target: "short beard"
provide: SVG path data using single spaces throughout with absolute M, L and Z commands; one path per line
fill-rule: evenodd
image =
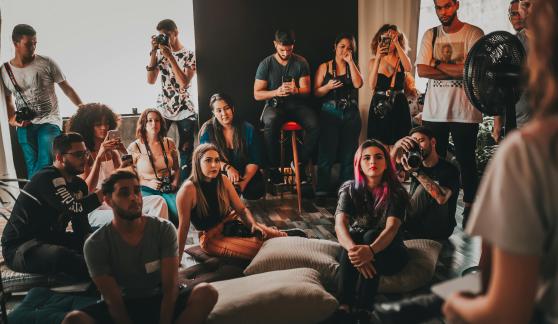
M 440 20 L 441 24 L 446 27 L 451 25 L 455 19 L 457 14 L 457 12 L 455 12 L 450 18 L 447 22 L 444 23 L 444 22 Z
M 112 206 L 114 214 L 115 217 L 119 217 L 125 220 L 132 221 L 141 217 L 142 213 L 141 209 L 137 212 L 132 212 L 128 211 L 116 206 Z
M 74 176 L 76 176 L 83 173 L 83 170 L 78 170 L 72 166 L 68 163 L 65 163 L 64 166 L 64 171 L 68 174 Z

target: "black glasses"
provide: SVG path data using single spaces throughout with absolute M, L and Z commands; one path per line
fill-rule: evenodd
M 82 151 L 79 151 L 63 153 L 65 155 L 71 155 L 76 158 L 80 159 L 83 158 L 87 158 L 90 156 L 90 152 L 86 150 Z

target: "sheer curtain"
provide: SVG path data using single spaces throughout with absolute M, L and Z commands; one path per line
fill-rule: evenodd
M 361 141 L 366 140 L 368 112 L 369 107 L 372 96 L 372 92 L 367 85 L 369 71 L 368 66 L 371 55 L 370 45 L 372 38 L 378 29 L 385 23 L 395 24 L 408 38 L 410 50 L 409 55 L 414 65 L 417 51 L 417 37 L 419 22 L 420 4 L 420 0 L 359 0 L 358 5 L 358 49 L 359 65 L 365 79 L 365 84 L 359 91 L 359 108 L 362 120 Z

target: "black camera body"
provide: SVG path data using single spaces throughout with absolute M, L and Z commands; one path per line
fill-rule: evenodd
M 19 108 L 18 108 L 15 113 L 15 120 L 19 123 L 26 121 L 30 121 L 34 119 L 37 115 L 37 113 L 33 110 L 27 106 L 23 106 Z
M 174 191 L 172 187 L 171 180 L 170 176 L 164 176 L 161 181 L 161 184 L 159 190 L 160 191 L 164 193 L 171 193 Z
M 268 100 L 268 106 L 273 107 L 271 108 L 276 108 L 280 106 L 283 102 L 283 99 L 278 97 L 274 97 Z
M 166 46 L 170 45 L 169 44 L 169 36 L 165 34 L 159 34 L 156 38 L 156 42 L 159 44 Z
M 386 115 L 390 113 L 393 107 L 392 98 L 388 96 L 386 97 L 381 99 L 375 104 L 374 109 L 374 114 L 377 118 L 381 119 L 385 118 Z
M 407 162 L 410 167 L 414 169 L 419 168 L 422 164 L 423 159 L 422 152 L 422 151 L 419 145 L 418 144 L 413 146 L 407 153 Z
M 224 223 L 223 228 L 222 234 L 226 237 L 255 237 L 255 236 L 251 231 L 245 224 L 238 220 L 232 220 Z

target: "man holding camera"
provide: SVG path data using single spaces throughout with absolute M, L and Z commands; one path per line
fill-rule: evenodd
M 278 146 L 280 129 L 285 121 L 295 121 L 303 127 L 306 134 L 300 156 L 300 160 L 303 167 L 299 168 L 301 181 L 306 182 L 304 167 L 309 160 L 317 144 L 319 135 L 318 119 L 314 111 L 306 104 L 305 99 L 311 92 L 310 69 L 307 60 L 303 57 L 293 53 L 295 40 L 294 31 L 280 29 L 275 32 L 274 44 L 276 52 L 260 62 L 256 73 L 254 85 L 254 98 L 258 101 L 266 101 L 261 119 L 264 124 L 264 136 L 270 167 L 276 167 L 278 163 L 277 150 Z M 272 181 L 280 178 L 276 169 L 270 168 Z
M 36 32 L 32 26 L 24 24 L 18 24 L 13 28 L 12 39 L 15 50 L 15 57 L 1 66 L 1 76 L 3 83 L 9 122 L 12 126 L 17 127 L 17 136 L 23 152 L 27 170 L 27 176 L 30 180 L 34 174 L 44 167 L 52 164 L 52 140 L 61 133 L 62 121 L 59 111 L 57 98 L 55 92 L 54 84 L 58 84 L 66 96 L 78 107 L 82 104 L 81 99 L 65 78 L 59 67 L 51 58 L 35 54 L 37 41 Z M 15 106 L 12 97 L 15 97 Z
M 410 190 L 412 211 L 408 215 L 404 225 L 409 236 L 415 238 L 425 238 L 439 240 L 447 239 L 453 232 L 456 222 L 455 218 L 456 206 L 459 190 L 459 173 L 456 167 L 438 156 L 436 149 L 436 139 L 433 132 L 428 127 L 420 126 L 412 129 L 409 135 L 397 141 L 391 150 L 391 154 L 395 161 L 401 165 L 405 171 L 411 174 L 411 185 Z
M 44 274 L 51 274 L 65 273 L 77 279 L 89 278 L 82 250 L 84 241 L 91 232 L 87 217 L 88 213 L 100 206 L 103 196 L 99 189 L 89 195 L 87 184 L 77 175 L 82 174 L 89 154 L 82 136 L 77 133 L 64 133 L 54 138 L 52 146 L 55 158 L 53 165 L 42 169 L 27 183 L 16 201 L 9 219 L 2 233 L 2 254 L 9 268 L 17 272 Z M 72 225 L 72 232 L 65 231 L 70 221 Z
M 157 108 L 164 117 L 168 130 L 172 123 L 176 123 L 179 131 L 179 151 L 183 177 L 189 175 L 191 168 L 191 161 L 194 143 L 194 135 L 197 122 L 197 111 L 190 92 L 190 85 L 196 71 L 196 65 L 194 52 L 185 48 L 178 37 L 178 29 L 176 23 L 170 19 L 164 19 L 158 23 L 156 29 L 161 34 L 151 37 L 151 45 L 150 60 L 147 68 L 147 80 L 149 84 L 155 84 L 160 71 L 162 92 L 158 95 Z
M 465 224 L 474 199 L 478 184 L 478 178 L 475 151 L 479 126 L 482 121 L 482 113 L 473 107 L 466 95 L 463 83 L 464 63 L 469 51 L 473 46 L 483 35 L 483 31 L 477 27 L 459 20 L 457 13 L 459 6 L 459 0 L 434 0 L 435 9 L 441 25 L 430 29 L 425 32 L 417 58 L 417 70 L 420 77 L 429 79 L 422 116 L 423 125 L 429 126 L 436 135 L 438 153 L 442 158 L 446 157 L 450 132 L 455 146 L 455 155 L 459 163 L 463 177 L 464 203 L 463 224 Z M 451 45 L 452 50 L 451 63 L 442 61 L 443 49 L 446 44 Z

